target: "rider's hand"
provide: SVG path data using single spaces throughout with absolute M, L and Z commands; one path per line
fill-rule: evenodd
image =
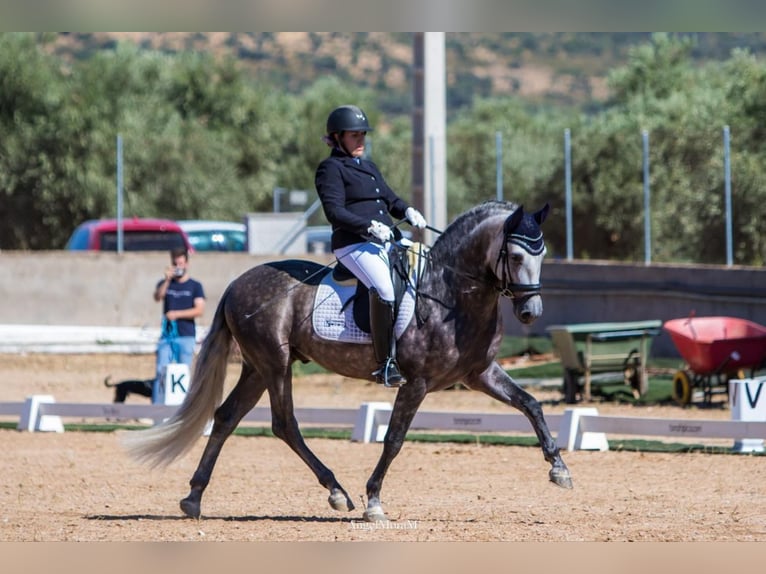
M 415 227 L 421 229 L 425 228 L 427 224 L 425 219 L 419 211 L 412 207 L 408 207 L 405 212 L 405 216 L 410 224 Z
M 393 236 L 392 231 L 390 227 L 382 223 L 372 219 L 371 224 L 367 230 L 370 235 L 375 238 L 384 243 L 391 240 Z

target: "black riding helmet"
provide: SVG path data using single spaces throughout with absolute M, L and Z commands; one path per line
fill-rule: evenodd
M 374 130 L 369 124 L 366 114 L 359 107 L 352 105 L 345 105 L 336 108 L 329 114 L 326 126 L 326 132 L 328 135 L 347 131 L 358 131 L 369 132 Z

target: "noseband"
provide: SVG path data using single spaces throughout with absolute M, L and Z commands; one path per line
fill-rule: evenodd
M 520 246 L 528 253 L 535 256 L 542 254 L 545 248 L 541 229 L 533 217 L 529 215 L 525 215 L 521 206 L 506 219 L 503 228 L 503 241 L 495 266 L 495 275 L 500 277 L 501 283 L 496 287 L 500 295 L 510 299 L 523 301 L 537 295 L 541 295 L 541 283 L 527 284 L 513 282 L 510 266 L 508 244 L 512 243 Z M 502 263 L 502 274 L 498 276 L 497 269 Z

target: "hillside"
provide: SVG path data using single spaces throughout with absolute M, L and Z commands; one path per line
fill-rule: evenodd
M 381 91 L 381 107 L 390 111 L 402 111 L 409 101 L 413 35 L 409 33 L 350 33 L 274 32 L 248 33 L 223 32 L 205 33 L 106 32 L 102 33 L 65 33 L 47 35 L 48 49 L 67 59 L 87 58 L 94 50 L 112 49 L 120 42 L 131 42 L 143 48 L 165 52 L 202 51 L 235 57 L 258 79 L 274 83 L 296 93 L 322 75 L 331 74 Z M 515 94 L 531 102 L 595 108 L 608 99 L 607 75 L 613 67 L 626 64 L 630 47 L 650 40 L 650 33 L 501 33 L 446 33 L 446 43 L 449 107 L 454 109 L 470 103 L 472 97 Z M 694 57 L 700 60 L 727 58 L 734 47 L 746 47 L 757 53 L 766 47 L 766 34 L 694 33 L 695 46 Z

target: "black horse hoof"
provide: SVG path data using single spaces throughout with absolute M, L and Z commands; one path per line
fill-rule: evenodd
M 180 507 L 185 515 L 191 518 L 199 519 L 201 515 L 201 509 L 200 505 L 198 501 L 191 500 L 190 498 L 186 498 L 180 501 Z

